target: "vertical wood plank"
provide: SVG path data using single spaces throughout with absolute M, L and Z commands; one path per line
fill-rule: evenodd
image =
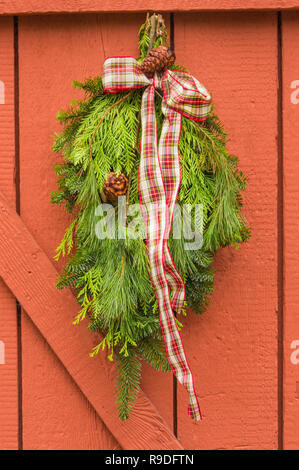
M 298 44 L 299 38 L 299 12 L 293 13 L 282 13 L 282 45 L 283 89 L 283 147 L 284 189 L 284 279 L 284 434 L 284 449 L 299 449 L 299 441 L 298 425 L 299 419 L 299 293 L 298 289 L 299 281 L 299 272 L 298 265 L 299 247 L 298 236 L 299 224 L 298 219 L 299 197 L 298 181 L 299 175 L 299 148 L 298 144 L 299 126 L 299 69 L 298 56 L 299 48 Z
M 102 55 L 100 59 L 100 73 L 102 73 L 103 57 L 120 55 L 138 57 L 138 32 L 141 25 L 144 22 L 146 15 L 142 13 L 138 14 L 123 14 L 108 14 L 99 16 L 99 23 L 102 33 L 101 39 L 102 43 Z M 159 413 L 169 425 L 172 430 L 173 422 L 172 383 L 172 374 L 158 372 L 146 364 L 143 364 L 142 375 L 142 388 L 157 409 Z M 164 17 L 169 32 L 169 15 L 165 13 Z
M 20 18 L 20 83 L 21 195 L 21 214 L 24 221 L 46 253 L 52 257 L 68 223 L 68 217 L 61 208 L 50 206 L 49 193 L 56 185 L 52 167 L 57 158 L 51 151 L 51 135 L 59 128 L 55 120 L 58 109 L 65 107 L 78 95 L 71 87 L 72 80 L 76 79 L 80 80 L 101 73 L 104 57 L 111 55 L 137 55 L 137 33 L 145 15 L 124 14 L 120 15 L 95 15 L 32 17 Z M 24 447 L 28 449 L 62 448 L 71 449 L 109 449 L 117 448 L 117 444 L 98 418 L 88 408 L 86 401 L 75 388 L 71 380 L 56 360 L 27 317 L 23 315 L 23 364 L 24 424 Z M 166 407 L 161 403 L 171 391 L 171 377 L 158 375 L 154 385 L 148 377 L 144 382 L 143 387 L 162 415 L 171 423 L 171 403 Z M 154 389 L 162 382 L 162 399 L 156 396 Z M 152 371 L 149 376 L 156 377 Z M 70 328 L 73 328 L 70 317 Z
M 20 44 L 20 133 L 21 213 L 23 220 L 46 252 L 51 257 L 69 219 L 64 212 L 50 205 L 49 194 L 56 187 L 53 166 L 57 157 L 51 151 L 51 136 L 58 128 L 54 118 L 61 107 L 66 107 L 76 94 L 71 86 L 72 80 L 97 73 L 101 55 L 100 45 L 101 39 L 96 16 L 79 16 L 77 17 L 32 17 L 20 18 L 19 30 Z M 117 443 L 81 394 L 26 315 L 22 316 L 23 347 L 23 409 L 24 449 L 110 449 L 119 448 Z M 59 328 L 59 318 L 57 318 L 57 328 Z M 72 328 L 72 318 L 70 318 L 70 328 Z
M 175 46 L 178 62 L 184 64 L 212 93 L 217 113 L 223 121 L 230 138 L 229 149 L 240 157 L 240 167 L 249 177 L 248 189 L 245 195 L 245 212 L 252 228 L 252 237 L 249 243 L 236 251 L 232 248 L 221 250 L 215 260 L 216 277 L 215 290 L 209 310 L 201 318 L 191 314 L 186 322 L 182 337 L 198 388 L 204 420 L 196 426 L 186 414 L 186 394 L 179 388 L 179 410 L 178 433 L 185 449 L 277 449 L 277 201 L 277 42 L 276 15 L 271 13 L 231 13 L 197 14 L 175 14 Z
M 3 282 L 0 279 L 0 346 L 1 350 L 0 373 L 0 449 L 18 449 L 18 379 L 17 362 L 18 358 L 17 347 L 16 301 Z M 14 35 L 13 18 L 1 18 L 0 19 L 0 143 L 0 187 L 10 201 L 15 203 L 14 166 L 15 162 L 14 123 Z

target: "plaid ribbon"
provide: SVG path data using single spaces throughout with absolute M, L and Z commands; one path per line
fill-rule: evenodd
M 178 147 L 181 129 L 182 115 L 197 121 L 205 121 L 211 107 L 211 98 L 206 89 L 192 76 L 184 72 L 167 70 L 162 74 L 156 74 L 152 79 L 145 76 L 141 70 L 137 61 L 130 57 L 116 57 L 106 59 L 104 66 L 103 83 L 105 92 L 114 93 L 144 87 L 141 110 L 142 129 L 141 148 L 141 157 L 139 169 L 139 198 L 146 229 L 150 276 L 158 303 L 160 322 L 168 360 L 177 379 L 187 389 L 189 396 L 188 414 L 198 421 L 202 418 L 190 368 L 188 364 L 174 315 L 181 312 L 185 297 L 185 288 L 184 283 L 173 262 L 168 246 L 168 240 L 171 229 L 174 210 L 181 179 Z M 157 140 L 157 128 L 154 101 L 155 89 L 163 90 L 162 110 L 164 118 L 159 144 Z

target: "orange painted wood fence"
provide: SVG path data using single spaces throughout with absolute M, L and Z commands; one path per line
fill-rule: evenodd
M 110 1 L 75 0 L 50 2 L 0 1 L 0 278 L 0 449 L 299 449 L 299 266 L 299 252 L 297 210 L 299 203 L 299 1 L 241 0 L 181 1 Z M 102 358 L 89 359 L 88 352 L 92 346 L 92 335 L 82 327 L 72 327 L 72 318 L 78 307 L 71 293 L 55 289 L 56 268 L 53 263 L 54 252 L 69 219 L 63 210 L 49 204 L 49 194 L 56 184 L 53 168 L 56 157 L 51 151 L 51 135 L 59 129 L 55 119 L 58 110 L 80 94 L 72 89 L 70 82 L 101 73 L 104 57 L 111 55 L 137 55 L 137 31 L 144 18 L 145 7 L 165 12 L 166 20 L 174 12 L 174 37 L 177 59 L 212 92 L 217 111 L 230 135 L 229 149 L 240 157 L 240 166 L 249 177 L 244 210 L 252 229 L 252 239 L 237 251 L 229 248 L 220 251 L 215 262 L 216 275 L 215 290 L 208 312 L 201 316 L 189 315 L 182 333 L 184 343 L 200 396 L 204 420 L 196 425 L 186 414 L 186 393 L 179 387 L 177 399 L 173 395 L 173 380 L 171 374 L 161 374 L 144 366 L 142 388 L 131 418 L 124 424 L 118 420 L 113 397 L 114 369 Z

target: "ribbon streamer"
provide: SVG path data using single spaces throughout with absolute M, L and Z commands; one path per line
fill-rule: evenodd
M 162 74 L 157 72 L 153 78 L 146 77 L 141 70 L 137 61 L 131 57 L 114 57 L 105 60 L 103 78 L 104 92 L 115 93 L 136 88 L 145 88 L 142 96 L 141 115 L 142 126 L 141 147 L 141 156 L 139 170 L 139 198 L 146 229 L 147 243 L 151 280 L 158 303 L 160 321 L 167 357 L 173 372 L 179 381 L 187 389 L 189 396 L 188 414 L 196 420 L 202 419 L 197 396 L 195 392 L 193 378 L 185 353 L 174 315 L 181 312 L 185 298 L 185 288 L 184 283 L 173 262 L 168 246 L 168 240 L 172 225 L 174 210 L 181 179 L 178 147 L 182 120 L 182 115 L 196 121 L 204 121 L 211 108 L 211 97 L 205 88 L 192 76 L 184 72 L 167 70 Z M 155 89 L 161 89 L 163 94 L 162 107 L 164 118 L 159 144 L 157 140 L 157 128 L 154 103 Z

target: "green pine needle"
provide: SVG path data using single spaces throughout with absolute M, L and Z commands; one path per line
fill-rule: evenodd
M 142 90 L 136 90 L 116 106 L 111 108 L 124 94 L 104 94 L 101 77 L 87 78 L 84 82 L 74 82 L 74 87 L 82 90 L 85 96 L 82 101 L 73 102 L 67 110 L 60 111 L 57 118 L 63 127 L 61 132 L 55 135 L 53 150 L 57 153 L 62 153 L 63 161 L 55 166 L 58 187 L 51 197 L 53 204 L 63 204 L 74 217 L 57 250 L 56 259 L 64 255 L 67 260 L 57 284 L 58 288 L 71 287 L 76 294 L 81 308 L 74 322 L 76 324 L 88 317 L 88 329 L 103 334 L 103 341 L 91 351 L 92 356 L 98 353 L 105 353 L 111 361 L 115 361 L 118 369 L 117 397 L 120 419 L 127 419 L 140 388 L 141 360 L 144 360 L 157 370 L 169 371 L 160 326 L 157 302 L 148 274 L 148 262 L 145 243 L 140 239 L 98 239 L 96 235 L 96 225 L 99 219 L 95 213 L 97 207 L 103 200 L 103 187 L 108 175 L 112 171 L 126 174 L 130 182 L 128 200 L 130 204 L 138 203 L 138 170 L 140 158 L 140 114 Z M 179 240 L 170 237 L 169 246 L 175 263 L 186 284 L 186 304 L 199 314 L 205 311 L 213 290 L 214 272 L 211 266 L 215 252 L 221 247 L 243 243 L 249 238 L 250 232 L 242 213 L 242 192 L 246 186 L 246 178 L 238 168 L 238 159 L 229 153 L 226 147 L 226 134 L 218 117 L 213 110 L 203 125 L 183 117 L 179 148 L 181 163 L 181 185 L 178 197 L 179 205 L 188 204 L 192 210 L 198 204 L 202 204 L 203 245 L 195 251 L 185 250 L 185 239 Z M 139 30 L 140 61 L 145 57 L 150 43 L 150 26 L 147 21 Z M 155 102 L 158 136 L 162 127 L 161 99 L 157 96 Z M 154 46 L 162 44 L 166 37 L 159 37 Z M 183 69 L 175 65 L 174 69 Z

